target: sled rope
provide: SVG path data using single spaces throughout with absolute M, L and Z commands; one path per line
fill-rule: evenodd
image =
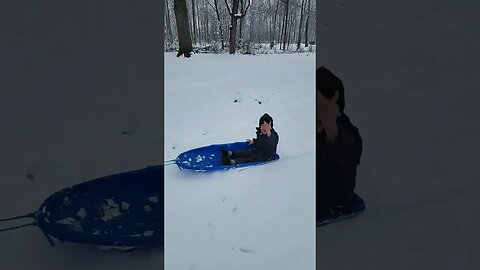
M 13 220 L 25 218 L 35 218 L 35 216 L 37 212 L 32 212 L 34 213 L 31 213 L 23 215 L 13 217 L 4 219 L 0 219 L 0 222 L 8 221 Z
M 21 225 L 8 228 L 4 229 L 1 229 L 0 232 L 3 232 L 16 229 L 29 226 L 35 226 L 36 224 L 36 222 L 34 222 L 30 223 Z
M 164 166 L 171 165 L 175 164 L 176 163 L 176 159 L 171 159 L 173 160 L 168 160 L 164 162 Z

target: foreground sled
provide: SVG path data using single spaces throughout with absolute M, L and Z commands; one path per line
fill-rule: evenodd
M 352 218 L 365 211 L 366 207 L 364 200 L 358 195 L 354 194 L 354 200 L 353 204 L 351 208 L 346 210 L 343 214 L 337 217 L 332 216 L 330 215 L 322 217 L 318 219 L 316 225 L 317 227 L 344 220 Z
M 246 142 L 234 142 L 236 143 L 219 144 L 202 147 L 190 150 L 180 154 L 174 161 L 180 169 L 188 169 L 198 171 L 206 171 L 225 170 L 235 168 L 245 167 L 259 165 L 280 159 L 280 157 L 277 153 L 272 160 L 265 162 L 253 162 L 231 165 L 223 165 L 221 158 L 221 147 L 228 151 L 244 150 L 254 148 Z
M 153 166 L 148 168 L 108 176 L 96 179 L 67 188 L 57 192 L 48 197 L 37 212 L 1 221 L 23 218 L 33 218 L 34 222 L 22 226 L 37 225 L 53 246 L 53 237 L 61 241 L 103 246 L 120 247 L 130 247 L 134 248 L 145 247 L 163 246 L 164 211 L 163 166 Z

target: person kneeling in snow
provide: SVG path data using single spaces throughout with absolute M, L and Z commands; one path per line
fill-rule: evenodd
M 317 125 L 317 133 L 316 137 L 317 145 L 316 158 L 317 220 L 323 217 L 333 216 L 335 218 L 341 215 L 352 206 L 356 177 L 357 167 L 360 163 L 360 159 L 362 151 L 362 140 L 358 130 L 350 121 L 348 117 L 344 112 L 345 105 L 343 84 L 339 78 L 335 76 L 332 72 L 324 67 L 322 67 L 316 70 L 317 115 L 316 113 Z
M 228 151 L 222 148 L 222 161 L 224 165 L 233 165 L 242 163 L 253 162 L 268 161 L 273 159 L 276 154 L 279 137 L 277 133 L 273 128 L 273 118 L 266 113 L 259 119 L 259 125 L 256 129 L 257 138 L 251 139 L 247 139 L 248 144 L 253 146 L 253 148 L 246 150 L 232 151 Z

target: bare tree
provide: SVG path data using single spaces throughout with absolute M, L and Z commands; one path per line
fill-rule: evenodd
M 196 16 L 196 9 L 195 0 L 191 0 L 192 16 L 192 29 L 193 43 L 196 44 L 197 44 L 197 33 Z
M 168 42 L 171 43 L 172 43 L 173 38 L 172 35 L 172 29 L 170 21 L 170 16 L 169 9 L 168 0 L 165 0 L 166 18 L 166 22 L 167 32 Z
M 224 36 L 223 32 L 222 23 L 220 18 L 219 7 L 218 9 L 218 4 L 217 0 L 213 0 L 213 5 L 209 2 L 207 1 L 208 4 L 212 7 L 216 14 L 216 17 L 218 22 L 219 34 L 221 42 L 222 49 L 223 51 L 225 47 L 224 40 Z
M 190 57 L 193 50 L 192 46 L 192 42 L 190 34 L 187 9 L 186 0 L 174 0 L 174 10 L 176 19 L 179 44 L 179 49 L 176 57 L 183 55 L 186 57 Z
M 290 0 L 280 0 L 285 3 L 285 12 L 284 16 L 283 39 L 283 50 L 285 50 L 286 49 L 287 37 L 288 22 L 289 10 L 289 6 Z
M 233 5 L 231 9 L 227 1 L 228 0 L 225 0 L 226 6 L 231 18 L 230 30 L 229 47 L 229 53 L 231 54 L 235 54 L 236 50 L 236 40 L 237 24 L 237 20 L 239 19 L 243 19 L 247 13 L 249 7 L 250 7 L 251 2 L 252 1 L 248 0 L 248 4 L 243 12 L 239 13 L 238 14 L 239 4 L 240 0 L 233 0 Z
M 310 0 L 308 0 L 307 9 L 307 13 L 305 14 L 307 14 L 305 26 L 305 47 L 309 46 L 308 45 L 308 30 L 310 14 Z
M 164 0 L 166 9 L 165 27 L 164 31 L 166 48 L 170 48 L 174 43 L 177 47 L 182 43 L 182 52 L 185 48 L 186 37 L 183 28 L 188 30 L 192 44 L 203 45 L 218 42 L 218 50 L 221 42 L 222 51 L 229 47 L 227 52 L 234 54 L 239 48 L 243 51 L 264 46 L 271 49 L 280 43 L 280 49 L 286 51 L 292 49 L 300 50 L 304 38 L 307 47 L 315 35 L 315 1 L 307 0 L 196 0 Z M 179 2 L 184 2 L 182 7 L 187 9 L 187 17 L 182 19 L 177 11 Z M 201 50 L 211 50 L 206 47 Z M 295 47 L 289 46 L 296 43 Z M 183 25 L 186 21 L 187 27 Z
M 300 15 L 300 20 L 298 33 L 297 46 L 297 52 L 300 49 L 301 41 L 302 26 L 304 14 L 304 5 L 305 0 L 302 0 L 301 4 Z
M 270 28 L 270 37 L 271 35 L 270 42 L 270 48 L 273 48 L 275 40 L 275 36 L 277 20 L 277 13 L 278 15 L 279 2 L 281 1 L 277 0 L 276 2 L 276 6 L 274 14 L 273 23 L 271 23 Z M 270 0 L 269 1 L 269 7 L 270 5 Z

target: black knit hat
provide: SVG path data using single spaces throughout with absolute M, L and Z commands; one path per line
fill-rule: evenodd
M 329 70 L 323 66 L 318 68 L 316 72 L 316 90 L 322 93 L 325 97 L 329 99 L 333 98 L 335 91 L 339 90 L 339 97 L 337 103 L 339 107 L 340 112 L 344 112 L 343 111 L 345 107 L 344 88 L 342 81 Z
M 273 128 L 273 118 L 269 115 L 266 113 L 259 119 L 259 127 L 261 126 L 263 122 L 265 122 L 270 123 L 272 128 Z

